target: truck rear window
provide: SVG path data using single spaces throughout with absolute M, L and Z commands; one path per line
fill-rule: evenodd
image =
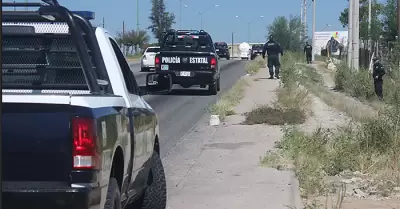
M 211 51 L 212 47 L 212 43 L 207 36 L 203 35 L 189 35 L 171 34 L 173 35 L 168 35 L 165 38 L 164 46 L 163 50 L 174 51 Z
M 216 48 L 228 48 L 226 43 L 216 43 L 214 44 Z
M 263 45 L 254 45 L 253 44 L 252 49 L 262 49 L 263 47 Z
M 76 48 L 71 39 L 70 35 L 66 33 L 35 33 L 34 26 L 20 26 L 16 25 L 10 26 L 3 25 L 2 48 L 2 79 L 3 89 L 48 89 L 79 90 L 89 90 L 77 52 Z M 95 65 L 92 60 L 93 67 Z
M 160 48 L 147 48 L 146 52 L 152 52 L 156 53 L 160 51 Z

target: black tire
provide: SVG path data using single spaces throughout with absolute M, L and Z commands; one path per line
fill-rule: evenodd
M 226 59 L 229 60 L 230 60 L 230 56 L 227 56 Z
M 218 82 L 217 79 L 214 83 L 209 85 L 208 87 L 208 91 L 210 95 L 216 95 L 218 91 Z
M 219 77 L 216 83 L 217 83 L 217 90 L 219 93 L 220 89 L 220 79 Z
M 157 153 L 153 152 L 152 158 L 151 160 L 152 164 L 151 166 L 151 170 L 149 174 L 149 178 L 152 178 L 151 184 L 149 185 L 144 194 L 143 199 L 142 209 L 164 209 L 166 208 L 167 196 L 166 181 L 165 174 L 161 159 Z
M 121 209 L 121 196 L 120 191 L 117 180 L 114 178 L 110 178 L 108 188 L 106 200 L 104 207 L 104 209 Z

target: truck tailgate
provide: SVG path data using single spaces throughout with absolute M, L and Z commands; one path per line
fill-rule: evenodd
M 175 51 L 171 52 L 160 52 L 160 57 L 161 63 L 160 70 L 181 70 L 188 71 L 209 70 L 213 70 L 212 65 L 213 63 L 215 67 L 215 65 L 216 59 L 216 55 L 208 52 L 194 52 L 186 51 L 182 52 Z
M 69 178 L 72 166 L 72 139 L 70 125 L 71 114 L 67 96 L 60 97 L 57 104 L 32 103 L 6 102 L 8 96 L 3 95 L 2 112 L 2 119 L 3 161 L 3 181 L 69 181 Z M 30 97 L 28 94 L 22 97 Z

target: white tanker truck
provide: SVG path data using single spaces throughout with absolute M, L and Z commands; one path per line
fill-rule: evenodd
M 248 43 L 244 42 L 240 44 L 238 48 L 239 48 L 239 55 L 241 59 L 244 59 L 249 60 L 250 57 L 250 53 L 251 47 Z

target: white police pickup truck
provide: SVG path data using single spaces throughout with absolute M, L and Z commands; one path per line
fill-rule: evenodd
M 114 209 L 129 208 L 166 209 L 166 182 L 162 163 L 159 155 L 160 151 L 159 141 L 160 137 L 157 115 L 141 96 L 155 92 L 169 91 L 171 87 L 171 79 L 169 75 L 154 73 L 147 75 L 147 85 L 139 87 L 115 39 L 103 28 L 93 27 L 89 20 L 94 13 L 88 12 L 72 12 L 58 4 L 56 0 L 43 0 L 42 3 L 3 3 L 3 7 L 37 7 L 36 11 L 3 10 L 2 39 L 2 116 L 3 206 L 8 209 L 25 208 L 55 209 L 59 208 L 72 209 Z

